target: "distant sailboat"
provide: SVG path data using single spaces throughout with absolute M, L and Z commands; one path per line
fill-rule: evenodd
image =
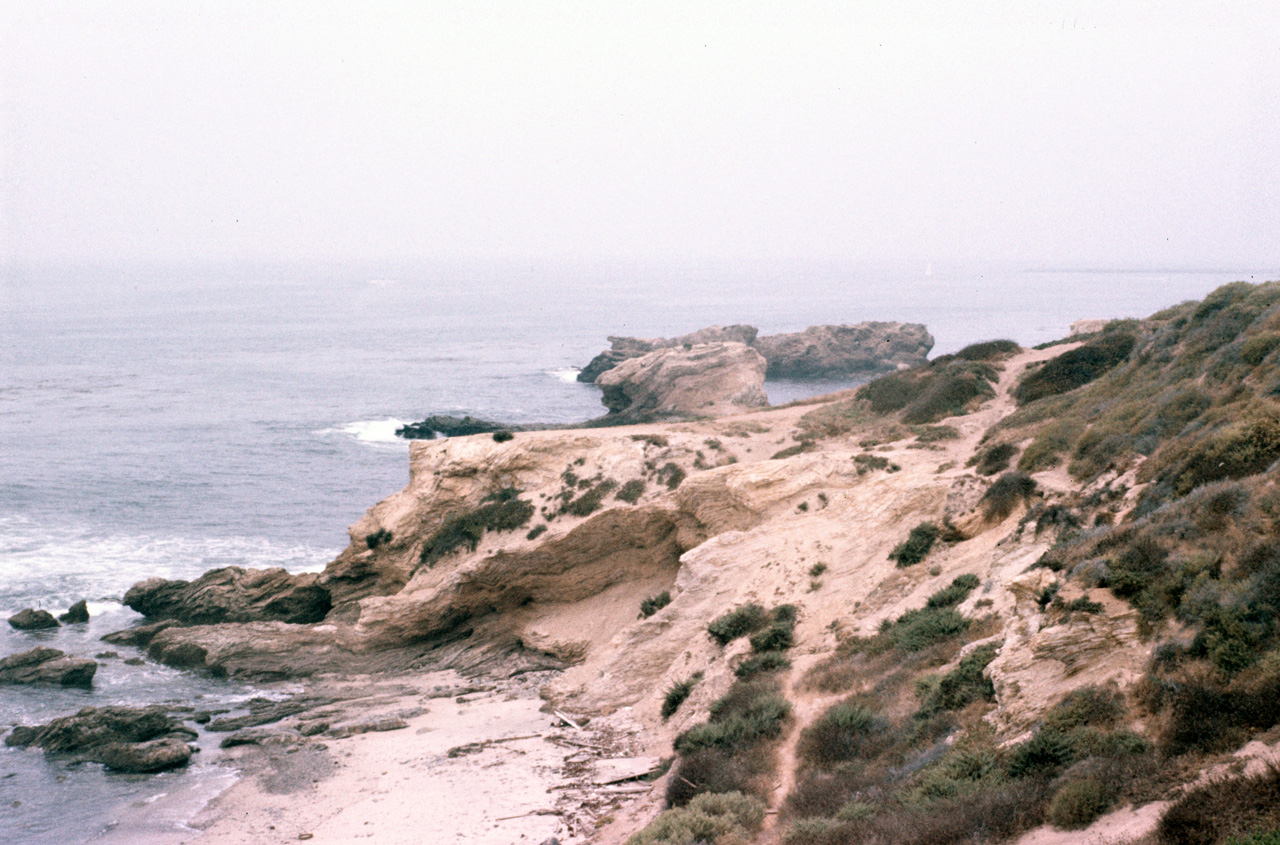
M 928 262 L 924 274 L 927 277 L 931 277 L 934 273 L 933 266 L 932 262 Z

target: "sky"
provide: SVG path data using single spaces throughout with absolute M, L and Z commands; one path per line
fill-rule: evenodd
M 1280 265 L 1280 3 L 988 0 L 865 2 L 362 2 L 31 2 L 0 2 L 0 261 L 9 266 L 168 261 L 506 260 L 691 262 L 1000 260 L 1039 266 L 1234 268 Z

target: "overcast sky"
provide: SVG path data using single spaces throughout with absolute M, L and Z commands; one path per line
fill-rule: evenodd
M 672 2 L 352 3 L 40 2 L 0 2 L 0 251 L 18 264 L 195 260 L 488 259 L 715 261 L 1014 260 L 1031 264 L 1238 268 L 1280 265 L 1280 8 L 1276 2 L 1034 2 Z

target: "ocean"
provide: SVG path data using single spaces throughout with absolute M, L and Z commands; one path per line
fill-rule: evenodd
M 602 414 L 598 389 L 574 381 L 575 370 L 608 345 L 606 335 L 671 336 L 712 324 L 751 323 L 765 334 L 799 330 L 814 324 L 884 320 L 924 322 L 936 338 L 935 356 L 979 340 L 1009 337 L 1027 346 L 1064 336 L 1076 318 L 1143 316 L 1231 281 L 1280 279 L 1278 271 L 1192 272 L 1061 271 L 989 266 L 749 266 L 677 269 L 649 266 L 436 266 L 385 264 L 327 266 L 12 269 L 0 281 L 0 616 L 33 606 L 58 613 L 85 597 L 94 616 L 89 624 L 30 634 L 0 626 L 0 657 L 47 644 L 84 657 L 105 652 L 92 691 L 0 686 L 0 733 L 93 705 L 169 701 L 232 709 L 261 690 L 150 665 L 124 665 L 134 653 L 96 639 L 139 618 L 119 603 L 128 586 L 146 577 L 193 578 L 209 568 L 231 565 L 318 570 L 346 545 L 345 526 L 407 482 L 407 445 L 393 436 L 397 425 L 434 413 L 470 414 L 513 423 L 581 421 Z M 146 777 L 109 774 L 94 764 L 70 766 L 33 752 L 0 747 L 0 842 L 163 841 L 234 776 L 216 762 L 216 736 L 187 770 Z M 767 384 L 774 403 L 849 385 L 829 382 Z

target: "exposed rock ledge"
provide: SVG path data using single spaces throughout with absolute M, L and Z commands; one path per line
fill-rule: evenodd
M 644 421 L 662 417 L 715 416 L 765 407 L 768 401 L 763 389 L 766 360 L 755 350 L 742 343 L 718 342 L 656 350 L 640 357 L 627 360 L 599 376 L 596 383 L 603 388 L 602 400 L 614 419 Z
M 859 324 L 814 326 L 800 332 L 757 337 L 757 328 L 748 325 L 713 326 L 680 337 L 651 339 L 609 336 L 611 348 L 598 354 L 577 376 L 579 382 L 600 384 L 599 376 L 625 361 L 646 355 L 660 349 L 679 348 L 710 342 L 739 342 L 753 347 L 765 357 L 768 378 L 816 379 L 865 377 L 924 364 L 935 341 L 924 325 L 892 322 L 864 322 Z

